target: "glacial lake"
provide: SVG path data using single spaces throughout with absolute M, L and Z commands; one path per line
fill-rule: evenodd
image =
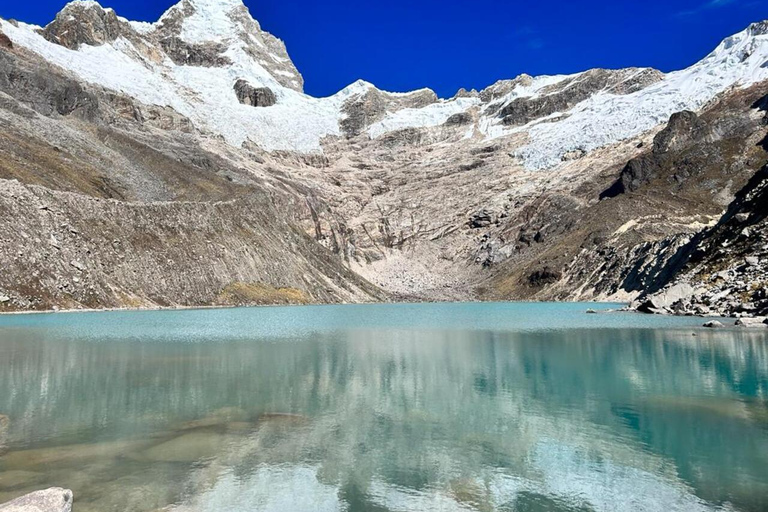
M 667 318 L 625 313 L 585 314 L 592 304 L 423 304 L 253 308 L 207 310 L 21 315 L 0 318 L 0 503 L 50 485 L 74 490 L 75 512 L 406 511 L 768 511 L 768 331 L 707 330 L 698 318 Z

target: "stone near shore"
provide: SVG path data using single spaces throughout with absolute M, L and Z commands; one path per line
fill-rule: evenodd
M 71 512 L 73 499 L 73 494 L 71 490 L 60 488 L 50 488 L 48 489 L 34 492 L 23 496 L 4 504 L 0 505 L 0 512 Z
M 703 326 L 709 328 L 722 328 L 725 326 L 721 322 L 716 320 L 712 320 L 705 323 Z
M 742 327 L 758 327 L 762 328 L 766 327 L 766 322 L 768 322 L 768 319 L 761 317 L 756 317 L 752 318 L 746 317 L 737 319 L 734 325 Z
M 649 313 L 672 313 L 675 305 L 681 301 L 691 296 L 694 291 L 693 287 L 687 283 L 679 283 L 664 290 L 650 297 L 638 307 L 638 311 Z

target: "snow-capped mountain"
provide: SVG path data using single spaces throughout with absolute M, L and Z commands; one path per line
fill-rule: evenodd
M 90 0 L 78 0 L 67 5 L 47 28 L 0 21 L 0 27 L 17 46 L 25 47 L 85 81 L 124 93 L 146 104 L 169 106 L 190 119 L 199 130 L 222 137 L 234 147 L 249 141 L 268 151 L 320 152 L 324 137 L 344 135 L 344 122 L 350 115 L 349 103 L 373 91 L 386 100 L 385 110 L 367 121 L 364 132 L 372 139 L 400 129 L 438 127 L 457 114 L 471 115 L 472 122 L 464 126 L 464 136 L 491 139 L 526 131 L 529 141 L 516 151 L 528 168 L 549 168 L 561 162 L 564 155 L 593 150 L 636 136 L 664 122 L 672 113 L 685 109 L 696 110 L 730 87 L 743 87 L 768 78 L 768 24 L 755 24 L 722 42 L 710 55 L 686 70 L 665 74 L 646 69 L 611 71 L 595 70 L 568 76 L 521 77 L 497 83 L 478 94 L 463 94 L 451 99 L 424 100 L 423 90 L 415 102 L 407 101 L 409 94 L 386 93 L 361 80 L 328 98 L 315 98 L 302 93 L 303 81 L 280 40 L 261 29 L 240 0 L 182 0 L 153 24 L 127 21 Z M 268 88 L 277 102 L 266 108 L 252 108 L 239 102 L 233 86 L 240 79 L 257 88 Z M 520 109 L 539 112 L 518 122 L 507 117 Z
M 723 41 L 713 52 L 687 69 L 666 74 L 651 68 L 595 69 L 569 75 L 515 77 L 441 100 L 431 89 L 388 93 L 361 79 L 328 98 L 315 98 L 303 92 L 303 80 L 281 40 L 263 30 L 240 0 L 182 0 L 154 23 L 132 22 L 90 0 L 70 2 L 46 28 L 0 19 L 0 123 L 13 129 L 0 131 L 0 269 L 0 310 L 100 307 L 359 301 L 397 299 L 461 300 L 494 299 L 631 300 L 663 288 L 685 263 L 686 248 L 717 246 L 696 243 L 702 231 L 713 225 L 763 166 L 767 165 L 768 22 L 757 23 Z M 762 275 L 764 238 L 741 240 L 729 260 L 738 270 L 746 253 L 756 253 L 759 268 L 748 275 Z M 739 302 L 753 291 L 736 283 L 729 287 L 742 293 L 719 312 L 768 310 L 768 299 L 756 296 L 746 305 Z M 741 208 L 728 234 L 760 233 L 758 217 Z M 722 297 L 719 281 L 708 288 L 700 297 Z M 711 275 L 708 263 L 696 276 Z M 685 308 L 698 311 L 692 298 Z

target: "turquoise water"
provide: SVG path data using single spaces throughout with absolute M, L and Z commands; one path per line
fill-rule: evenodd
M 476 511 L 643 511 L 768 510 L 768 331 L 702 329 L 702 319 L 654 317 L 627 313 L 584 314 L 589 304 L 423 304 L 0 316 L 0 503 L 31 490 L 55 485 L 74 489 L 76 511 Z

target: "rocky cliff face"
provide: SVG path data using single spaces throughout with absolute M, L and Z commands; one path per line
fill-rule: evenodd
M 652 69 L 594 70 L 567 76 L 519 77 L 442 100 L 429 90 L 392 94 L 360 80 L 327 99 L 303 95 L 303 81 L 281 41 L 263 30 L 239 0 L 183 0 L 153 24 L 129 21 L 91 1 L 72 2 L 45 28 L 0 20 L 0 119 L 14 130 L 0 131 L 0 261 L 7 270 L 0 278 L 0 310 L 94 307 L 385 300 L 392 299 L 631 299 L 659 291 L 696 265 L 713 269 L 713 260 L 693 255 L 714 252 L 715 228 L 731 202 L 744 200 L 740 192 L 766 163 L 763 99 L 768 78 L 768 25 L 760 22 L 727 39 L 706 58 L 685 70 L 667 74 Z M 761 250 L 759 244 L 736 251 L 744 261 Z M 742 275 L 747 289 L 759 275 Z M 757 268 L 764 269 L 764 259 L 757 253 Z M 738 304 L 760 303 L 759 296 Z
M 766 228 L 768 216 L 768 167 L 764 167 L 737 193 L 736 198 L 716 225 L 698 234 L 680 250 L 681 254 L 673 263 L 673 268 L 669 269 L 667 283 L 662 290 L 642 297 L 636 307 L 651 312 L 723 316 L 745 316 L 768 317 L 768 232 Z

